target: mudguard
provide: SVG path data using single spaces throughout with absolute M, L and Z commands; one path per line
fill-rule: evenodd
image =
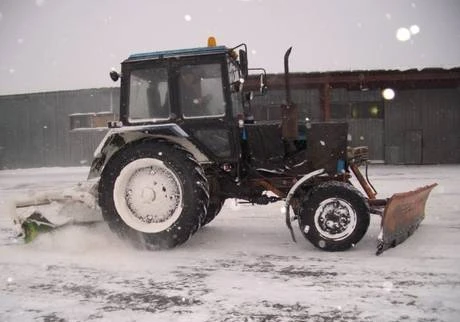
M 289 212 L 291 200 L 294 195 L 296 191 L 301 185 L 315 177 L 320 175 L 324 173 L 324 169 L 321 169 L 314 171 L 307 174 L 294 184 L 289 191 L 286 197 L 285 201 L 284 206 L 281 211 L 285 214 L 285 221 L 286 225 L 290 231 L 292 240 L 296 242 L 295 236 L 292 227 L 291 223 L 290 210 Z
M 87 178 L 91 179 L 99 177 L 106 164 L 115 153 L 124 146 L 129 143 L 146 139 L 164 139 L 177 144 L 183 147 L 194 155 L 195 159 L 202 164 L 210 160 L 189 140 L 189 136 L 179 125 L 172 123 L 165 124 L 143 125 L 117 128 L 110 129 L 94 152 L 94 158 Z
M 425 206 L 430 193 L 437 184 L 436 183 L 418 189 L 413 191 L 394 194 L 388 201 L 385 207 L 381 223 L 381 231 L 379 235 L 376 255 L 379 255 L 389 248 L 394 247 L 404 241 L 413 234 L 425 216 Z

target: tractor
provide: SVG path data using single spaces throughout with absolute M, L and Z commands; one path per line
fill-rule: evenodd
M 109 74 L 113 81 L 121 81 L 119 119 L 108 123 L 109 130 L 95 152 L 88 179 L 98 178 L 94 193 L 104 219 L 114 233 L 136 245 L 149 249 L 170 248 L 183 244 L 200 228 L 210 223 L 219 213 L 226 200 L 232 198 L 258 206 L 281 201 L 286 224 L 295 240 L 291 222 L 297 221 L 302 235 L 316 247 L 326 251 L 344 251 L 356 245 L 364 236 L 370 223 L 370 213 L 382 217 L 377 254 L 402 242 L 417 228 L 424 216 L 427 198 L 434 185 L 395 195 L 388 199 L 377 199 L 375 190 L 358 168 L 368 163 L 368 147 L 347 147 L 348 124 L 343 122 L 315 122 L 299 119 L 297 106 L 291 99 L 289 79 L 289 59 L 291 48 L 287 49 L 284 59 L 286 90 L 286 101 L 280 106 L 282 118 L 277 121 L 254 121 L 250 107 L 253 93 L 243 88 L 249 73 L 256 69 L 248 68 L 247 45 L 243 44 L 233 47 L 219 46 L 211 39 L 207 47 L 133 54 L 121 63 L 121 72 L 113 71 Z M 258 78 L 261 96 L 267 91 L 266 74 L 261 72 Z M 362 189 L 353 186 L 351 177 L 356 178 Z

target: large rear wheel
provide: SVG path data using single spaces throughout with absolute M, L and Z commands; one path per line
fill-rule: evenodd
M 360 192 L 350 184 L 342 182 L 332 181 L 321 184 L 316 187 L 305 197 L 299 210 L 299 223 L 302 234 L 315 246 L 321 249 L 329 251 L 342 251 L 350 248 L 360 241 L 365 234 L 368 228 L 370 220 L 370 214 L 368 202 Z
M 219 193 L 220 191 L 219 183 L 216 178 L 212 177 L 209 179 L 210 193 L 209 205 L 207 209 L 207 213 L 202 222 L 200 226 L 205 226 L 215 219 L 215 218 L 221 210 L 224 204 L 225 200 Z
M 203 222 L 202 221 L 202 226 L 204 226 L 208 224 L 213 220 L 214 220 L 221 210 L 224 204 L 225 200 L 219 198 L 215 198 L 215 199 L 210 201 L 207 211 L 207 214 Z
M 137 144 L 132 144 L 122 149 L 108 162 L 101 176 L 99 187 L 99 204 L 102 210 L 104 219 L 108 222 L 110 229 L 122 237 L 130 240 L 139 246 L 144 246 L 148 248 L 171 248 L 183 243 L 199 228 L 201 222 L 205 216 L 208 203 L 208 184 L 201 168 L 189 153 L 181 148 L 166 142 L 144 142 Z

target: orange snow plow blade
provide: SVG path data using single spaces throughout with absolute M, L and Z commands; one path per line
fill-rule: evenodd
M 389 248 L 393 247 L 405 241 L 418 227 L 425 216 L 425 205 L 429 195 L 432 190 L 437 184 L 436 183 L 431 185 L 420 188 L 414 191 L 394 194 L 388 201 L 385 207 L 381 224 L 381 231 L 378 240 L 378 245 L 376 254 L 379 255 Z

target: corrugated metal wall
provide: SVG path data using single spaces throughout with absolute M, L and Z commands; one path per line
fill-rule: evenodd
M 351 146 L 368 145 L 370 149 L 370 158 L 374 160 L 383 160 L 390 164 L 413 164 L 460 163 L 460 89 L 435 89 L 397 90 L 395 100 L 382 102 L 380 91 L 348 91 L 344 89 L 335 89 L 331 91 L 331 104 L 334 109 L 340 108 L 345 110 L 355 103 L 381 101 L 384 108 L 384 118 L 354 118 L 349 116 L 342 118 L 336 116 L 333 110 L 331 114 L 332 120 L 345 120 L 349 121 L 350 142 Z M 119 88 L 83 90 L 0 96 L 0 168 L 20 168 L 50 166 L 64 166 L 87 165 L 91 162 L 93 151 L 106 132 L 98 130 L 84 130 L 70 131 L 70 114 L 87 112 L 118 111 L 119 101 Z M 284 90 L 272 90 L 265 96 L 258 96 L 253 101 L 253 110 L 257 120 L 269 120 L 280 119 L 280 106 L 284 99 Z M 314 121 L 322 120 L 319 89 L 293 89 L 292 100 L 298 104 L 301 120 L 307 116 Z
M 263 96 L 255 96 L 252 103 L 254 118 L 257 120 L 281 120 L 281 111 L 280 106 L 286 101 L 285 90 L 279 90 L 275 89 L 273 90 L 269 90 L 267 94 Z M 299 115 L 300 119 L 304 119 L 307 117 L 314 121 L 318 121 L 321 119 L 321 115 L 319 99 L 319 91 L 315 89 L 293 89 L 291 94 L 292 98 L 292 101 L 296 103 L 299 109 Z
M 385 154 L 387 163 L 416 164 L 460 163 L 460 89 L 435 89 L 405 90 L 397 91 L 395 99 L 386 103 L 385 110 L 385 141 L 386 145 Z
M 349 127 L 349 132 L 350 138 L 349 145 L 353 147 L 364 146 L 368 146 L 369 150 L 369 159 L 376 161 L 384 161 L 384 120 L 378 119 L 348 119 Z
M 69 91 L 0 96 L 0 168 L 20 168 L 50 166 L 70 166 L 90 163 L 95 148 L 104 134 L 104 131 L 70 131 L 70 114 L 80 112 L 92 112 L 105 111 L 113 109 L 118 110 L 119 100 L 119 90 L 115 88 L 107 88 L 103 89 L 92 89 Z
M 440 89 L 396 90 L 396 98 L 391 101 L 385 101 L 382 97 L 381 90 L 353 91 L 338 88 L 331 90 L 331 119 L 337 121 L 347 121 L 349 125 L 350 140 L 349 145 L 354 146 L 367 145 L 369 149 L 369 156 L 371 160 L 382 160 L 390 164 L 417 164 L 460 163 L 460 92 L 459 88 Z M 263 120 L 272 120 L 281 118 L 279 107 L 285 98 L 283 90 L 269 91 L 266 96 L 256 98 L 253 102 L 256 119 Z M 320 99 L 318 89 L 297 89 L 292 92 L 293 100 L 299 105 L 301 120 L 306 116 L 315 121 L 321 120 Z M 381 117 L 354 117 L 350 110 L 351 106 L 362 103 L 371 105 L 377 103 L 383 110 Z
M 335 120 L 347 121 L 349 125 L 349 145 L 354 147 L 361 146 L 369 146 L 369 158 L 372 160 L 384 160 L 384 119 L 379 117 L 373 117 L 353 115 L 353 107 L 359 105 L 368 109 L 377 104 L 383 106 L 383 99 L 379 90 L 353 91 L 349 91 L 343 88 L 331 90 L 331 107 L 332 105 L 331 118 Z

